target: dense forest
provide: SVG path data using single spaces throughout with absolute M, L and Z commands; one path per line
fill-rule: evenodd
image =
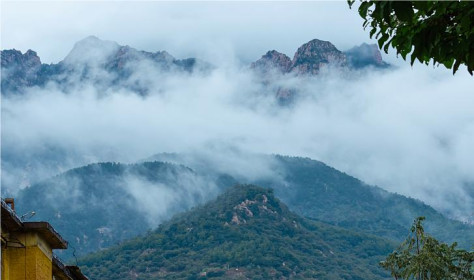
M 378 267 L 378 262 L 394 248 L 395 244 L 384 239 L 349 231 L 323 223 L 309 220 L 292 213 L 280 200 L 276 198 L 271 190 L 249 185 L 239 185 L 229 189 L 213 201 L 176 216 L 153 231 L 143 236 L 91 255 L 79 260 L 86 273 L 94 279 L 205 279 L 209 278 L 232 279 L 286 279 L 293 278 L 352 279 L 384 279 L 388 275 Z

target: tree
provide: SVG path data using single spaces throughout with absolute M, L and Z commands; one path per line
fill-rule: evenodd
M 370 28 L 370 38 L 375 37 L 378 41 L 379 47 L 387 53 L 390 46 L 396 49 L 397 55 L 399 54 L 406 60 L 407 55 L 410 54 L 411 66 L 416 60 L 428 65 L 431 61 L 435 64 L 441 64 L 453 70 L 453 74 L 457 71 L 460 65 L 466 65 L 469 73 L 473 76 L 474 66 L 474 2 L 465 1 L 370 1 L 362 1 L 358 9 L 360 16 L 365 20 L 363 24 L 364 29 Z M 356 0 L 348 0 L 349 6 L 353 6 Z
M 424 217 L 418 217 L 414 222 L 411 228 L 411 233 L 395 252 L 391 253 L 380 265 L 387 270 L 389 270 L 394 279 L 415 279 L 419 280 L 436 279 L 474 279 L 474 273 L 473 269 L 474 261 L 474 252 L 470 252 L 460 249 L 456 249 L 457 244 L 448 245 L 440 242 L 429 235 L 425 234 L 422 224 Z

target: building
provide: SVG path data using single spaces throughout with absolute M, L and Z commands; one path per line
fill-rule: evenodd
M 21 220 L 15 212 L 13 199 L 1 199 L 1 280 L 89 280 L 82 273 L 77 266 L 69 266 L 65 265 L 53 254 L 53 250 L 58 249 L 67 249 L 68 243 L 54 229 L 48 222 L 26 222 Z

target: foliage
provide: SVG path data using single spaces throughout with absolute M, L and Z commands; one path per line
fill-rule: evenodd
M 417 60 L 428 65 L 432 60 L 433 64 L 442 64 L 455 73 L 462 64 L 466 65 L 468 71 L 472 76 L 474 69 L 474 31 L 472 27 L 474 23 L 474 2 L 468 1 L 378 1 L 371 0 L 362 2 L 358 9 L 361 17 L 365 20 L 363 24 L 364 28 L 370 28 L 370 37 L 377 37 L 379 47 L 387 53 L 390 45 L 405 59 L 410 54 L 411 65 Z M 350 7 L 354 4 L 355 0 L 348 0 Z
M 121 240 L 129 239 L 145 232 L 150 227 L 163 220 L 168 219 L 170 215 L 187 210 L 197 203 L 204 202 L 205 197 L 197 196 L 187 188 L 188 184 L 186 180 L 190 180 L 195 185 L 200 177 L 190 169 L 183 166 L 160 162 L 145 162 L 134 164 L 109 163 L 92 164 L 73 169 L 44 181 L 32 185 L 20 191 L 17 196 L 17 212 L 24 213 L 33 210 L 37 213 L 32 220 L 42 220 L 50 222 L 55 228 L 69 243 L 69 249 L 56 252 L 64 259 L 71 257 L 73 252 L 78 256 L 117 244 Z M 131 192 L 132 187 L 141 187 L 146 191 L 160 193 L 173 194 L 174 203 L 167 208 L 162 218 L 159 213 L 150 213 L 146 204 Z M 212 186 L 214 178 L 205 178 Z M 207 195 L 213 195 L 212 187 Z
M 272 190 L 246 185 L 232 187 L 212 202 L 179 215 L 146 235 L 88 256 L 78 261 L 85 273 L 93 279 L 126 279 L 130 278 L 145 279 L 290 279 L 385 279 L 388 275 L 376 264 L 393 249 L 395 244 L 380 238 L 352 232 L 322 223 L 308 220 L 294 214 L 274 196 Z
M 396 251 L 390 254 L 385 261 L 381 262 L 381 266 L 390 271 L 392 276 L 396 279 L 415 279 L 419 280 L 432 279 L 474 279 L 474 271 L 472 270 L 474 263 L 474 252 L 469 252 L 464 250 L 456 249 L 457 244 L 448 245 L 440 242 L 429 235 L 425 234 L 422 224 L 424 217 L 418 217 L 414 222 L 411 228 L 411 233 Z
M 256 184 L 273 188 L 277 197 L 287 204 L 291 210 L 298 214 L 355 231 L 367 233 L 394 240 L 401 241 L 405 238 L 411 223 L 415 217 L 422 216 L 427 217 L 426 229 L 433 233 L 434 237 L 445 242 L 451 242 L 458 241 L 460 247 L 467 249 L 474 243 L 474 226 L 446 218 L 434 209 L 420 201 L 397 194 L 390 193 L 380 188 L 368 185 L 353 177 L 328 166 L 321 162 L 305 158 L 281 156 L 276 156 L 272 159 L 274 163 L 273 168 L 281 173 L 281 176 L 275 176 L 274 180 L 260 181 Z
M 149 219 L 152 215 L 157 218 L 156 223 L 169 219 L 171 215 L 187 210 L 198 203 L 212 199 L 226 188 L 239 182 L 246 182 L 244 178 L 231 174 L 224 176 L 213 169 L 212 165 L 204 164 L 200 167 L 176 158 L 169 158 L 165 161 L 183 163 L 193 169 L 180 165 L 158 162 L 144 162 L 136 164 L 104 163 L 94 164 L 70 170 L 59 175 L 21 190 L 17 196 L 17 212 L 24 213 L 33 210 L 38 214 L 32 219 L 49 221 L 70 244 L 67 252 L 58 252 L 63 259 L 70 258 L 74 249 L 77 256 L 112 246 L 123 240 L 145 233 L 150 226 Z M 261 156 L 260 161 L 272 164 L 271 168 L 276 171 L 268 179 L 247 182 L 274 189 L 276 195 L 297 214 L 357 232 L 371 234 L 402 242 L 409 228 L 405 227 L 417 216 L 426 216 L 429 220 L 425 227 L 438 239 L 448 243 L 457 240 L 461 248 L 469 248 L 474 242 L 474 227 L 447 219 L 432 208 L 418 201 L 399 195 L 389 193 L 379 188 L 367 185 L 359 180 L 317 161 L 305 158 L 278 156 Z M 155 192 L 175 193 L 180 194 L 167 207 L 168 211 L 161 216 L 157 213 L 151 213 L 143 208 L 144 204 L 138 202 L 127 190 L 130 182 L 138 181 Z M 196 180 L 184 180 L 194 178 L 207 183 L 217 185 L 215 192 L 207 192 L 202 200 L 190 194 L 189 189 L 196 189 Z M 198 163 L 205 163 L 206 159 L 200 159 Z M 191 188 L 185 186 L 192 184 Z

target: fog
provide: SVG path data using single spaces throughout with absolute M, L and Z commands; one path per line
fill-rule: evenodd
M 474 104 L 473 79 L 462 69 L 455 75 L 443 68 L 416 64 L 412 67 L 392 54 L 383 58 L 399 67 L 386 71 L 367 70 L 356 73 L 327 72 L 317 77 L 274 77 L 270 87 L 265 87 L 247 66 L 269 50 L 275 49 L 292 57 L 298 46 L 314 38 L 332 41 L 341 51 L 369 40 L 355 9 L 349 10 L 346 2 L 210 3 L 132 2 L 12 2 L 2 3 L 2 49 L 36 50 L 44 63 L 57 62 L 65 58 L 76 41 L 91 34 L 126 45 L 149 51 L 166 50 L 178 58 L 197 57 L 213 64 L 216 68 L 208 74 L 191 74 L 157 69 L 146 60 L 127 66 L 134 74 L 117 86 L 108 87 L 115 76 L 100 68 L 99 61 L 115 48 L 114 43 L 97 52 L 72 52 L 65 61 L 79 69 L 82 62 L 88 61 L 91 67 L 88 75 L 97 81 L 80 80 L 80 75 L 70 75 L 66 94 L 63 87 L 50 82 L 45 88 L 31 88 L 25 95 L 2 98 L 2 188 L 12 192 L 70 168 L 101 161 L 136 162 L 162 152 L 197 154 L 214 168 L 243 177 L 274 176 L 271 164 L 255 159 L 254 154 L 279 154 L 309 157 L 323 162 L 367 182 L 391 191 L 417 198 L 454 217 L 463 219 L 474 214 L 474 156 Z M 297 89 L 297 98 L 288 106 L 282 106 L 277 102 L 272 86 Z M 142 97 L 129 89 L 136 84 L 148 89 L 148 95 Z
M 299 90 L 294 102 L 286 106 L 279 105 L 270 87 L 265 87 L 251 70 L 239 63 L 228 63 L 239 60 L 228 53 L 229 59 L 208 74 L 189 74 L 176 71 L 162 71 L 146 61 L 129 65 L 134 74 L 119 87 L 105 88 L 71 75 L 70 86 L 66 93 L 53 82 L 46 87 L 30 89 L 25 95 L 2 99 L 2 133 L 3 167 L 2 182 L 13 190 L 72 167 L 99 161 L 135 162 L 160 152 L 197 153 L 205 156 L 213 166 L 243 177 L 271 176 L 272 170 L 262 162 L 241 160 L 253 154 L 278 154 L 308 157 L 319 160 L 372 184 L 378 185 L 384 189 L 417 198 L 454 217 L 465 218 L 474 211 L 472 197 L 468 195 L 469 183 L 474 182 L 473 142 L 474 138 L 474 99 L 472 78 L 463 72 L 453 75 L 444 69 L 421 66 L 394 68 L 388 71 L 367 70 L 355 73 L 328 71 L 316 77 L 275 77 L 272 83 Z M 138 83 L 147 87 L 148 95 L 142 96 L 125 88 L 126 84 Z M 99 68 L 91 72 L 106 84 L 109 75 Z M 234 159 L 233 163 L 222 163 L 229 158 Z M 101 52 L 90 52 L 94 57 Z M 74 61 L 71 53 L 67 59 Z

